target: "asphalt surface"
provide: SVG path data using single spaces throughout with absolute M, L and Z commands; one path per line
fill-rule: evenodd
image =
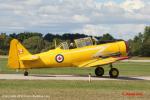
M 84 75 L 44 75 L 32 74 L 28 76 L 24 76 L 23 74 L 0 74 L 0 80 L 84 80 L 86 81 L 87 80 L 88 82 L 89 78 L 89 76 L 88 75 L 82 76 Z M 141 76 L 133 77 L 121 76 L 117 78 L 109 78 L 109 76 L 98 77 L 92 76 L 90 78 L 92 80 L 150 80 L 150 76 Z

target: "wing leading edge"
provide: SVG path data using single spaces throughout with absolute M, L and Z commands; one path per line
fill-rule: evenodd
M 120 60 L 128 59 L 128 57 L 108 57 L 110 58 L 99 59 L 101 58 L 93 60 L 92 60 L 85 62 L 84 62 L 81 64 L 76 66 L 81 67 L 92 67 L 100 65 L 104 65 L 108 64 L 113 63 Z

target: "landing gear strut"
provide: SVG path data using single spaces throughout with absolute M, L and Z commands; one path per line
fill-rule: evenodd
M 119 72 L 117 68 L 113 68 L 112 64 L 111 63 L 110 68 L 111 68 L 109 72 L 110 77 L 113 78 L 117 78 L 119 76 Z
M 119 70 L 117 68 L 113 68 L 113 66 L 114 65 L 110 64 L 110 71 L 109 72 L 110 78 L 117 78 L 119 75 Z M 105 75 L 104 74 L 104 69 L 101 67 L 97 67 L 95 70 L 95 75 L 100 77 L 101 76 Z
M 24 76 L 28 76 L 28 71 L 25 71 L 24 74 Z
M 96 77 L 97 76 L 103 76 L 104 74 L 104 69 L 101 67 L 97 67 L 95 70 Z

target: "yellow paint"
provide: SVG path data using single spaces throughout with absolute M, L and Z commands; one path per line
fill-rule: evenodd
M 118 60 L 118 58 L 114 58 L 111 54 L 118 53 L 118 51 L 121 55 L 119 56 L 123 57 L 127 56 L 125 41 L 120 41 L 116 42 L 103 44 L 97 45 L 88 46 L 79 48 L 65 50 L 58 48 L 41 53 L 33 55 L 32 55 L 18 42 L 19 41 L 15 39 L 11 41 L 10 47 L 8 64 L 10 68 L 17 69 L 23 69 L 38 68 L 42 68 L 61 67 L 93 67 L 95 66 L 109 64 L 114 62 Z M 62 55 L 64 58 L 65 59 L 61 62 L 58 62 L 56 61 L 56 56 L 59 55 L 60 53 L 60 55 L 57 59 L 60 60 L 58 59 L 62 60 Z M 106 58 L 103 58 L 104 57 Z

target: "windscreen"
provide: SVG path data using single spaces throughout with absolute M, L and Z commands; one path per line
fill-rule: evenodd
M 87 37 L 87 38 L 76 39 L 75 41 L 77 48 L 80 48 L 81 47 L 93 45 L 93 41 L 92 41 L 91 37 Z

